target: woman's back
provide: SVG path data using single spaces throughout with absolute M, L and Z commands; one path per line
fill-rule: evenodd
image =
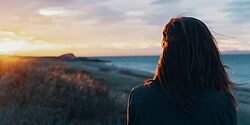
M 162 51 L 155 74 L 152 80 L 147 80 L 144 85 L 139 86 L 132 90 L 129 98 L 128 117 L 128 125 L 206 125 L 237 125 L 236 110 L 237 103 L 231 91 L 233 83 L 229 78 L 224 65 L 221 60 L 219 50 L 217 46 L 216 41 L 206 25 L 200 20 L 190 17 L 176 17 L 178 18 L 173 18 L 167 23 L 163 29 L 162 46 Z
M 158 82 L 153 82 L 150 86 L 144 85 L 140 85 L 136 87 L 131 91 L 129 100 L 128 115 L 128 125 L 233 125 L 237 124 L 236 113 L 235 109 L 230 100 L 225 94 L 215 90 L 211 89 L 207 89 L 197 90 L 193 92 L 194 106 L 193 112 L 187 113 L 183 112 L 175 102 L 165 94 Z

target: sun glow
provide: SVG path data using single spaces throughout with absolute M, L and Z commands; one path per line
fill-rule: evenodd
M 24 44 L 21 42 L 11 41 L 7 41 L 9 42 L 0 42 L 0 53 L 8 54 L 12 53 L 16 51 L 22 50 L 24 48 Z

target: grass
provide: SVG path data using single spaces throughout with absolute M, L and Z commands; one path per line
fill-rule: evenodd
M 85 124 L 83 125 L 102 124 L 112 124 L 120 121 L 114 121 L 115 117 L 117 116 L 114 103 L 109 97 L 109 89 L 93 78 L 91 76 L 88 72 L 74 68 L 64 63 L 46 60 L 39 60 L 25 59 L 10 57 L 0 57 L 0 124 L 9 125 L 64 125 L 68 124 L 72 125 Z

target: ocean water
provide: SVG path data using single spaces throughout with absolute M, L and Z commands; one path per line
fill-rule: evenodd
M 229 69 L 227 71 L 230 77 L 235 83 L 239 83 L 239 84 L 248 82 L 249 84 L 243 85 L 245 87 L 250 87 L 250 58 L 250 54 L 224 54 L 223 56 L 222 54 L 222 59 L 223 63 L 229 67 Z M 106 64 L 109 65 L 114 65 L 118 67 L 122 67 L 139 70 L 149 72 L 154 73 L 157 66 L 157 63 L 159 59 L 159 56 L 117 56 L 113 57 L 99 57 L 97 58 L 107 60 L 112 61 Z

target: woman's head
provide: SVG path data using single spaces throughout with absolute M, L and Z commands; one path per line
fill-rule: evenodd
M 201 21 L 197 19 L 190 17 L 179 17 L 175 18 L 172 18 L 165 26 L 163 30 L 162 47 L 163 50 L 159 60 L 154 79 L 158 81 L 166 91 L 168 95 L 172 96 L 183 108 L 185 110 L 189 110 L 192 104 L 191 98 L 191 92 L 198 89 L 207 88 L 211 88 L 225 93 L 231 98 L 232 102 L 236 105 L 235 99 L 233 97 L 231 93 L 232 82 L 229 79 L 221 60 L 219 51 L 215 40 L 213 36 L 205 24 Z

